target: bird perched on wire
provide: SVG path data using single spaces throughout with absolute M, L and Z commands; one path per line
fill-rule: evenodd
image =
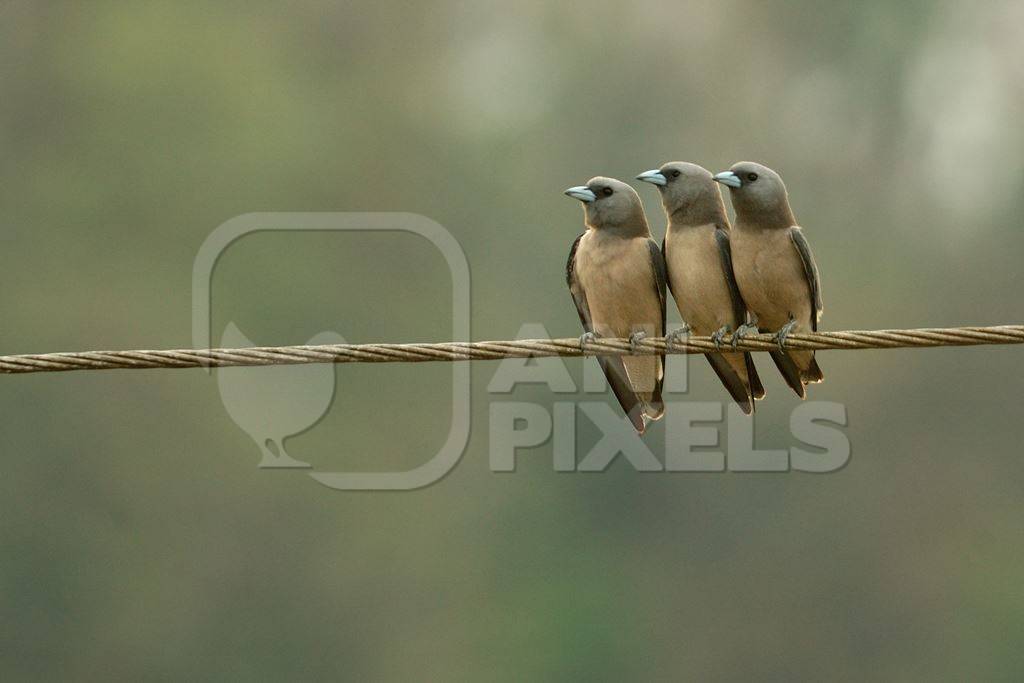
M 785 349 L 787 335 L 794 331 L 816 331 L 823 308 L 819 273 L 809 245 L 792 212 L 786 188 L 779 174 L 763 165 L 751 162 L 738 162 L 731 169 L 714 175 L 715 180 L 729 187 L 736 218 L 732 239 L 733 264 L 739 290 L 752 316 L 752 324 L 742 328 L 733 336 L 736 340 L 752 330 L 776 332 L 779 349 L 771 352 L 771 356 L 788 385 L 803 399 L 806 395 L 805 385 L 823 381 L 823 375 L 812 352 Z
M 585 332 L 579 340 L 582 348 L 599 336 L 628 337 L 635 347 L 647 335 L 662 336 L 665 330 L 666 296 L 665 268 L 661 251 L 652 239 L 639 196 L 631 186 L 618 180 L 595 176 L 587 184 L 566 189 L 565 194 L 583 202 L 586 230 L 573 242 L 567 265 L 567 282 Z M 643 433 L 649 420 L 658 420 L 664 413 L 662 394 L 664 360 L 662 355 L 640 355 L 636 356 L 599 356 L 598 360 L 620 405 L 638 433 Z
M 747 310 L 739 291 L 733 271 L 730 244 L 730 227 L 721 194 L 710 172 L 698 165 L 684 162 L 671 162 L 636 176 L 638 180 L 654 184 L 659 190 L 668 225 L 662 247 L 666 265 L 668 284 L 685 326 L 670 334 L 667 342 L 672 343 L 691 331 L 701 335 L 711 335 L 719 345 L 726 334 L 734 331 L 747 322 Z M 765 393 L 750 353 L 706 353 L 708 361 L 731 396 L 746 414 L 753 413 L 755 399 L 763 398 Z

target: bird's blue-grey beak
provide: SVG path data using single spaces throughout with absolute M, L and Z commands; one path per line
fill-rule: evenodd
M 595 201 L 596 197 L 595 193 L 586 186 L 574 186 L 576 187 L 571 187 L 564 191 L 566 195 L 577 199 L 583 202 L 588 203 Z
M 666 177 L 657 169 L 653 169 L 644 172 L 636 176 L 636 179 L 644 182 L 648 182 L 660 186 L 664 186 L 668 183 Z
M 718 182 L 733 188 L 738 188 L 742 186 L 742 183 L 739 177 L 732 171 L 724 171 L 713 176 L 713 179 Z

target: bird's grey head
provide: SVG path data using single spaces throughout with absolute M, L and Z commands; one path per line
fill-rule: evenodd
M 722 220 L 725 215 L 720 193 L 711 173 L 701 166 L 686 162 L 668 162 L 657 169 L 644 172 L 635 177 L 639 180 L 653 184 L 658 187 L 666 214 L 673 220 L 685 223 L 704 223 Z
M 616 229 L 639 233 L 649 232 L 640 199 L 635 190 L 629 185 L 616 179 L 598 176 L 593 178 L 585 185 L 572 187 L 563 192 L 567 195 L 583 202 L 586 225 L 597 230 L 606 229 Z
M 778 173 L 767 167 L 757 163 L 744 161 L 734 164 L 730 170 L 715 174 L 714 180 L 729 187 L 733 205 L 738 216 L 754 220 L 763 219 L 786 223 L 790 225 L 794 223 L 789 205 L 786 187 Z

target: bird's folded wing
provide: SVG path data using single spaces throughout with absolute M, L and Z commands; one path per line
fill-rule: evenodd
M 723 273 L 726 279 L 730 295 L 734 318 L 734 325 L 739 325 L 745 323 L 747 313 L 745 304 L 741 295 L 735 275 L 732 263 L 731 245 L 728 232 L 718 227 L 715 231 L 715 237 L 721 262 Z
M 817 332 L 817 325 L 823 310 L 819 272 L 808 242 L 799 227 L 793 225 L 790 229 L 790 237 L 800 257 L 808 284 L 811 298 L 812 318 L 812 329 Z

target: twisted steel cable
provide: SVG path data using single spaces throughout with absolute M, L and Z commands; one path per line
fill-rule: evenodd
M 664 337 L 645 338 L 634 348 L 627 339 L 600 338 L 582 348 L 578 338 L 399 344 L 352 344 L 195 350 L 94 351 L 0 356 L 0 374 L 14 374 L 87 370 L 261 366 L 320 363 L 453 361 L 562 356 L 568 357 L 606 355 L 697 354 L 736 350 L 758 352 L 778 349 L 778 342 L 772 334 L 752 334 L 738 340 L 734 348 L 728 335 L 719 346 L 708 336 L 690 336 L 670 345 Z M 786 338 L 786 348 L 796 350 L 842 350 L 1014 344 L 1024 343 L 1024 325 L 793 333 Z

